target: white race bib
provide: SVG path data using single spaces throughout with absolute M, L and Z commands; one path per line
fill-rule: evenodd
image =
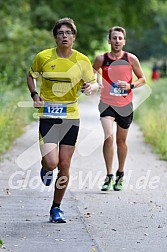
M 44 105 L 43 116 L 49 117 L 60 118 L 66 118 L 67 116 L 67 104 L 59 104 L 55 103 L 45 102 Z
M 110 91 L 110 95 L 117 96 L 124 96 L 128 95 L 128 90 L 124 90 L 118 87 L 116 83 L 112 82 L 111 85 Z

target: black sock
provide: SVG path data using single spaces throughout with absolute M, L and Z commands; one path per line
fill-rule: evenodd
M 58 204 L 53 201 L 51 208 L 51 210 L 56 207 L 58 207 L 59 209 L 60 205 L 61 204 Z
M 113 176 L 113 174 L 107 174 L 107 177 L 112 178 Z
M 124 172 L 121 172 L 117 170 L 116 175 L 118 177 L 123 177 L 124 176 Z

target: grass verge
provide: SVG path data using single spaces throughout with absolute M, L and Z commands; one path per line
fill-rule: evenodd
M 135 113 L 135 121 L 140 125 L 141 129 L 143 132 L 145 141 L 153 146 L 153 149 L 155 153 L 159 154 L 160 158 L 160 159 L 167 160 L 167 113 L 166 92 L 167 88 L 166 79 L 161 79 L 151 84 L 150 85 L 152 89 L 152 93 L 151 95 L 142 105 Z
M 10 148 L 11 144 L 13 141 L 15 139 L 23 133 L 25 129 L 25 126 L 34 120 L 32 115 L 33 113 L 33 108 L 26 108 L 18 107 L 18 102 L 23 101 L 30 99 L 28 95 L 28 90 L 24 87 L 19 88 L 13 87 L 10 85 L 7 87 L 1 86 L 0 89 L 0 108 L 1 106 L 0 115 L 0 137 L 1 141 L 0 146 L 0 154 L 4 153 L 6 150 Z

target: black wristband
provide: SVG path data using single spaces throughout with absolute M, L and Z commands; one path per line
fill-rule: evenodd
M 131 89 L 135 89 L 133 88 L 135 87 L 133 83 L 131 83 L 130 86 Z
M 33 100 L 33 97 L 37 94 L 39 93 L 36 91 L 32 91 L 31 93 L 31 97 Z

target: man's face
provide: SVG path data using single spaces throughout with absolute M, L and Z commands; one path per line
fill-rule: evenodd
M 125 44 L 125 39 L 123 33 L 118 31 L 114 31 L 111 33 L 111 37 L 108 42 L 109 42 L 110 45 L 111 43 L 111 48 L 113 52 L 117 52 L 121 51 L 123 47 Z
M 57 34 L 55 38 L 57 45 L 57 46 L 62 47 L 71 47 L 75 39 L 75 35 L 72 33 L 71 28 L 66 26 L 67 25 L 63 25 L 60 27 L 61 28 L 57 30 Z

